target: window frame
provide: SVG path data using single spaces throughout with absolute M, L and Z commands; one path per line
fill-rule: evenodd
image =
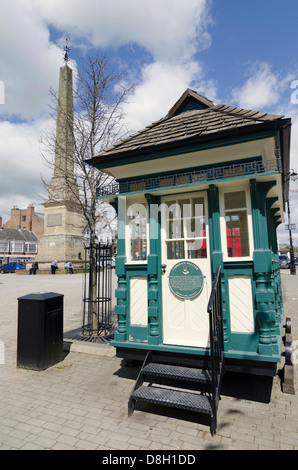
M 167 237 L 167 222 L 170 223 L 170 218 L 167 219 L 163 208 L 162 211 L 162 235 L 165 251 L 166 249 L 166 259 L 178 262 L 182 260 L 191 261 L 196 261 L 210 259 L 210 254 L 208 240 L 209 242 L 208 217 L 207 213 L 208 209 L 207 204 L 208 204 L 206 195 L 195 192 L 197 193 L 185 193 L 170 195 L 164 198 L 163 204 L 168 205 L 170 201 L 179 206 L 179 201 L 189 199 L 192 210 L 191 216 L 185 215 L 183 211 L 183 205 L 180 216 L 175 220 L 180 221 L 182 230 L 182 237 L 176 238 L 175 237 L 171 238 Z M 187 236 L 187 230 L 186 221 L 195 221 L 198 216 L 193 212 L 193 200 L 203 198 L 204 210 L 205 212 L 203 216 L 205 220 L 204 224 L 205 228 L 205 234 L 198 237 L 194 236 Z M 201 251 L 203 242 L 205 242 L 206 257 L 190 257 L 189 255 L 188 242 L 201 242 Z M 183 243 L 184 257 L 182 258 L 168 258 L 168 243 L 176 243 Z
M 223 258 L 223 262 L 232 262 L 251 261 L 253 258 L 254 242 L 253 233 L 253 229 L 252 212 L 251 205 L 250 190 L 248 186 L 240 185 L 242 186 L 225 187 L 220 189 L 219 193 L 220 213 L 220 224 Z M 226 215 L 225 202 L 225 194 L 230 193 L 236 193 L 241 191 L 245 193 L 246 207 L 247 217 L 248 239 L 249 256 L 233 257 L 229 257 L 228 254 L 227 231 Z M 240 210 L 246 210 L 242 207 L 237 208 L 229 210 L 227 211 L 234 212 Z
M 150 253 L 150 249 L 149 226 L 149 210 L 148 206 L 147 201 L 141 200 L 132 200 L 126 199 L 125 218 L 125 250 L 126 260 L 125 264 L 130 265 L 142 265 L 147 264 L 148 260 L 148 256 Z M 131 252 L 131 240 L 132 242 L 130 231 L 130 226 L 129 222 L 130 222 L 128 214 L 128 210 L 130 206 L 135 204 L 143 205 L 145 209 L 146 213 L 146 259 L 144 260 L 138 259 L 140 260 L 133 260 L 131 257 L 132 253 Z

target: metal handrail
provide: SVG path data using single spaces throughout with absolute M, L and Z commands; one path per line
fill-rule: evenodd
M 217 415 L 218 403 L 220 398 L 222 379 L 224 371 L 224 353 L 223 330 L 222 300 L 221 277 L 221 265 L 217 269 L 213 284 L 212 290 L 208 304 L 207 310 L 209 314 L 210 334 L 210 355 L 211 363 L 212 385 L 212 396 L 213 418 L 212 429 L 214 433 L 217 426 Z

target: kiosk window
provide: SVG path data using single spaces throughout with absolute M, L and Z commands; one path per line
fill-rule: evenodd
M 130 246 L 130 261 L 145 261 L 147 258 L 147 214 L 146 207 L 141 204 L 134 204 L 128 207 L 127 215 L 128 214 Z
M 229 258 L 249 256 L 249 246 L 248 223 L 246 197 L 245 191 L 237 191 L 239 192 L 226 193 L 224 196 L 225 212 L 226 230 L 227 254 Z
M 171 260 L 178 259 L 198 259 L 207 258 L 206 231 L 206 218 L 204 197 L 197 197 L 168 201 L 166 204 L 165 226 L 167 253 L 167 258 Z

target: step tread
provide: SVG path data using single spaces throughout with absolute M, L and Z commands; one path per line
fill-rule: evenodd
M 177 408 L 194 411 L 206 414 L 212 415 L 212 410 L 211 401 L 208 396 L 167 388 L 152 386 L 142 386 L 131 394 L 131 399 L 140 400 L 156 404 Z
M 200 369 L 186 367 L 167 364 L 157 363 L 150 363 L 144 367 L 142 371 L 145 375 L 160 377 L 168 377 L 174 379 L 182 380 L 187 381 L 205 383 L 211 383 L 212 379 L 211 372 L 210 370 Z

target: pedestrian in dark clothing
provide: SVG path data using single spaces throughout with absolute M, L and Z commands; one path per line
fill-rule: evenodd
M 38 270 L 38 263 L 36 260 L 34 263 L 33 261 L 32 267 L 30 269 L 30 274 L 31 274 L 35 275 L 37 270 Z
M 56 269 L 58 269 L 57 261 L 56 260 L 52 262 L 51 265 L 51 270 L 52 274 L 55 274 L 56 273 Z

